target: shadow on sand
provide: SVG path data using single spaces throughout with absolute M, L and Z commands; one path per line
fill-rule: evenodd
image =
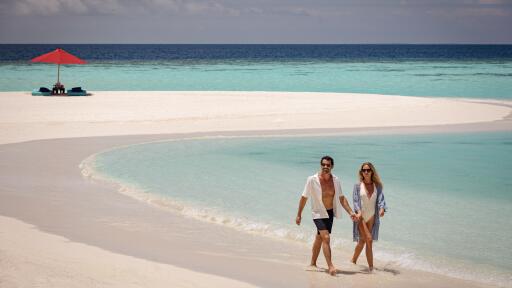
M 357 271 L 345 270 L 336 269 L 336 275 L 345 275 L 366 274 L 372 274 L 367 267 L 359 266 L 357 267 L 361 270 Z M 374 271 L 389 273 L 395 276 L 400 274 L 400 271 L 392 268 L 382 267 L 384 268 L 374 268 Z M 307 267 L 305 270 L 309 272 L 317 272 L 324 273 L 328 274 L 328 270 L 327 268 L 315 267 Z

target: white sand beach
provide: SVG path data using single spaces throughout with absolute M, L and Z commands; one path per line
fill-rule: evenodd
M 335 278 L 322 271 L 304 271 L 310 256 L 310 245 L 236 232 L 230 228 L 183 217 L 171 211 L 163 210 L 121 194 L 113 187 L 84 178 L 79 167 L 81 162 L 94 153 L 119 146 L 151 141 L 210 136 L 280 135 L 455 132 L 460 131 L 512 131 L 512 103 L 508 101 L 494 101 L 330 93 L 244 92 L 94 92 L 89 97 L 35 97 L 23 92 L 0 92 L 0 287 L 341 287 L 434 287 L 493 287 L 488 285 L 405 268 L 376 260 L 376 273 L 368 274 L 364 265 L 353 265 L 348 262 L 353 245 L 333 252 L 334 263 L 340 271 Z M 325 260 L 320 256 L 319 265 L 325 268 Z
M 11 143 L 32 140 L 74 137 L 182 133 L 222 131 L 267 131 L 309 129 L 350 129 L 362 131 L 369 128 L 384 128 L 455 125 L 475 123 L 488 123 L 506 118 L 510 112 L 510 107 L 501 106 L 505 101 L 476 102 L 471 100 L 459 100 L 434 98 L 373 95 L 368 94 L 317 93 L 250 92 L 94 92 L 90 97 L 37 97 L 23 92 L 0 92 L 0 135 L 1 143 Z

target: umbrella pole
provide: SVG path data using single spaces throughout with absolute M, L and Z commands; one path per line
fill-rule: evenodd
M 60 83 L 60 64 L 58 64 L 58 79 L 57 83 Z

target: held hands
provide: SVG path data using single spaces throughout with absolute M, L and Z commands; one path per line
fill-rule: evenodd
M 351 214 L 350 212 L 350 217 L 353 222 L 359 222 L 362 216 L 361 213 L 357 213 L 357 214 L 352 212 Z M 301 216 L 297 216 L 295 220 L 296 224 L 299 225 L 301 224 Z M 380 212 L 381 218 L 384 214 L 384 210 L 382 208 Z
M 362 216 L 361 212 L 356 213 L 354 214 L 355 216 L 355 220 L 353 219 L 354 222 L 359 222 L 361 220 Z
M 358 215 L 352 212 L 351 214 L 350 212 L 350 218 L 351 218 L 353 222 L 358 222 L 359 220 L 359 219 Z

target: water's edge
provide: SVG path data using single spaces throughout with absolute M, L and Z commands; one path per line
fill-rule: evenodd
M 161 142 L 170 142 L 192 140 L 226 139 L 239 138 L 253 138 L 254 136 L 209 136 L 205 137 L 183 138 L 167 140 L 154 141 L 115 147 L 93 154 L 82 161 L 79 166 L 83 177 L 91 181 L 95 181 L 109 185 L 122 194 L 148 204 L 159 209 L 163 209 L 176 214 L 182 217 L 188 217 L 214 224 L 221 225 L 246 233 L 250 233 L 283 241 L 298 241 L 304 244 L 311 243 L 314 238 L 298 233 L 289 230 L 263 223 L 254 222 L 249 219 L 241 219 L 235 216 L 224 213 L 208 207 L 200 207 L 191 203 L 181 202 L 166 196 L 166 197 L 150 193 L 144 189 L 132 183 L 125 183 L 101 173 L 96 169 L 95 163 L 99 155 L 117 149 L 139 145 Z M 456 278 L 490 284 L 504 286 L 509 285 L 503 282 L 495 283 L 496 279 L 488 279 L 479 275 L 475 274 L 470 271 L 459 271 L 455 269 L 448 269 L 421 259 L 415 255 L 410 253 L 395 254 L 381 250 L 376 253 L 376 257 L 387 260 L 386 262 L 409 269 L 431 272 Z M 331 244 L 334 248 L 350 246 L 352 242 L 342 239 L 337 239 Z M 279 137 L 273 135 L 268 137 Z

